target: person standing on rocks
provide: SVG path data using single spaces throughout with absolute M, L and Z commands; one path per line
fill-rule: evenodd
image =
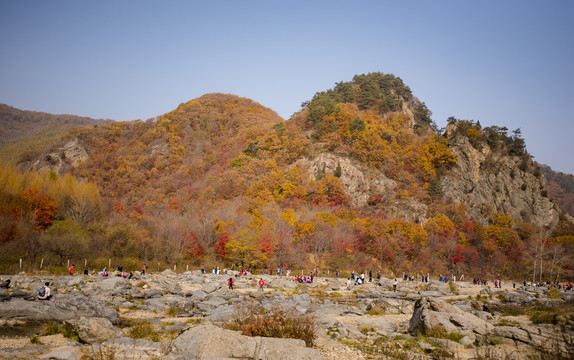
M 51 292 L 49 286 L 49 282 L 46 282 L 44 286 L 38 290 L 38 300 L 50 300 L 52 297 Z
M 234 283 L 232 278 L 230 277 L 228 281 L 228 286 L 230 290 L 233 290 L 233 287 Z
M 260 289 L 263 293 L 264 289 L 264 284 L 265 284 L 262 278 L 261 278 L 259 282 L 259 287 L 258 292 Z
M 74 267 L 75 267 L 73 263 L 72 266 L 69 268 L 68 273 L 69 271 L 69 275 L 73 276 L 74 274 Z
M 351 278 L 348 278 L 347 283 L 347 290 L 349 290 L 350 292 L 351 288 Z
M 396 293 L 397 287 L 398 284 L 396 279 L 394 279 L 393 287 L 393 291 L 395 291 Z

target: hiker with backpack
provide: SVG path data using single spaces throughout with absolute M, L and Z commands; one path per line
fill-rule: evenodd
M 49 286 L 49 282 L 46 282 L 45 285 L 38 290 L 38 300 L 50 300 L 52 297 L 51 292 Z
M 11 280 L 9 279 L 4 280 L 6 281 L 0 282 L 0 288 L 6 288 L 6 289 L 10 288 L 10 286 Z

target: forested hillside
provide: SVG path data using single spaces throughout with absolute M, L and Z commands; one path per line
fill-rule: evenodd
M 23 157 L 31 158 L 37 156 L 49 146 L 58 141 L 65 136 L 68 130 L 75 127 L 80 127 L 111 123 L 111 120 L 97 120 L 85 117 L 81 117 L 73 115 L 54 115 L 42 112 L 29 111 L 17 109 L 4 104 L 0 104 L 0 158 L 4 162 L 8 162 L 15 163 Z
M 565 211 L 574 217 L 574 175 L 553 171 L 549 166 L 539 165 L 542 172 L 548 180 L 548 193 L 559 206 Z
M 2 239 L 6 261 L 24 256 L 30 264 L 37 263 L 39 253 L 56 266 L 66 259 L 90 259 L 91 266 L 101 266 L 111 257 L 133 268 L 152 261 L 168 266 L 175 264 L 242 265 L 258 269 L 283 265 L 297 270 L 318 268 L 345 271 L 369 269 L 385 272 L 465 273 L 475 277 L 502 274 L 518 277 L 543 277 L 572 276 L 574 236 L 574 225 L 547 196 L 545 180 L 527 152 L 518 129 L 510 134 L 504 127 L 481 127 L 479 122 L 451 119 L 447 131 L 439 131 L 431 120 L 431 112 L 398 77 L 377 73 L 355 76 L 352 81 L 337 83 L 334 88 L 317 94 L 286 122 L 273 111 L 247 99 L 232 95 L 209 94 L 183 104 L 171 112 L 152 119 L 73 129 L 51 152 L 20 163 L 21 175 L 12 168 L 3 168 L 0 178 L 0 191 L 8 201 L 2 203 L 2 225 L 10 233 Z M 81 238 L 85 246 L 69 247 L 64 253 L 49 246 L 55 236 L 65 239 Z M 87 187 L 81 199 L 53 191 L 61 182 Z M 70 156 L 68 143 L 83 154 L 80 161 Z M 34 175 L 26 170 L 41 169 L 42 175 Z

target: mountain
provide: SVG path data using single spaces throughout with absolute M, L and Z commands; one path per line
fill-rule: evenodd
M 432 122 L 430 111 L 399 78 L 388 74 L 374 73 L 355 76 L 352 81 L 337 83 L 333 89 L 319 92 L 288 120 L 252 100 L 228 94 L 208 94 L 178 106 L 176 110 L 146 121 L 120 122 L 72 129 L 42 155 L 22 159 L 18 165 L 21 175 L 9 168 L 0 173 L 0 194 L 6 198 L 1 225 L 13 233 L 4 240 L 14 254 L 25 254 L 30 248 L 17 239 L 39 240 L 33 248 L 54 263 L 69 258 L 91 257 L 97 267 L 112 257 L 134 266 L 141 261 L 158 261 L 167 264 L 192 262 L 210 265 L 237 264 L 258 268 L 276 266 L 341 269 L 375 268 L 396 273 L 401 271 L 487 273 L 519 277 L 529 276 L 544 264 L 545 278 L 571 273 L 574 233 L 571 218 L 549 199 L 544 176 L 528 154 L 519 130 L 510 133 L 503 127 L 481 127 L 478 122 L 451 118 L 444 132 Z M 69 242 L 81 233 L 87 247 L 63 251 L 42 244 Z M 72 192 L 66 197 L 54 189 L 79 188 L 85 184 L 96 186 L 100 194 L 96 197 L 92 188 Z M 26 220 L 41 231 L 27 238 Z M 33 211 L 41 202 L 43 212 Z

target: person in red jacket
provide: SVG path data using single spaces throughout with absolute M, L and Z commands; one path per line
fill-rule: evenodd
M 73 276 L 74 274 L 74 264 L 72 264 L 72 265 L 69 269 L 69 275 Z
M 234 282 L 232 278 L 230 277 L 228 281 L 228 285 L 230 290 L 234 290 L 233 289 Z
M 263 279 L 260 279 L 259 283 L 259 287 L 258 292 L 259 290 L 264 291 L 264 287 L 263 289 L 265 283 L 264 283 Z

